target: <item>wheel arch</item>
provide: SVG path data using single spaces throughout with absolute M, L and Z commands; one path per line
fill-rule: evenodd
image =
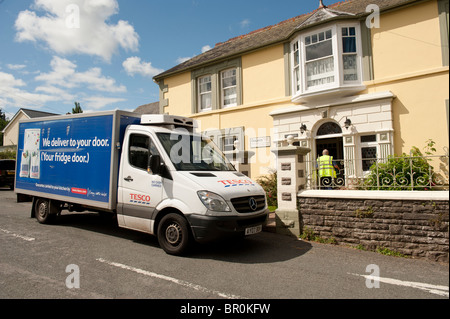
M 190 230 L 191 234 L 192 233 L 192 229 L 191 225 L 189 221 L 179 208 L 172 207 L 166 207 L 159 211 L 158 212 L 154 220 L 153 233 L 156 234 L 159 226 L 159 224 L 164 217 L 165 216 L 172 213 L 179 215 L 185 219 L 188 223 Z

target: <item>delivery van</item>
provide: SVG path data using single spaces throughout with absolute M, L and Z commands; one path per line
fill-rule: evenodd
M 268 216 L 267 203 L 264 190 L 254 181 L 236 170 L 226 157 L 209 138 L 195 132 L 195 120 L 186 117 L 163 115 L 142 115 L 121 111 L 112 111 L 84 114 L 56 116 L 20 121 L 15 188 L 16 193 L 33 196 L 31 214 L 41 223 L 52 223 L 62 211 L 82 211 L 107 212 L 115 214 L 120 227 L 147 233 L 156 236 L 161 247 L 169 254 L 180 255 L 186 253 L 193 241 L 203 243 L 227 237 L 248 236 L 261 232 Z

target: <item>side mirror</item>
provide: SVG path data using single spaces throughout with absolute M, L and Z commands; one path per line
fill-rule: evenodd
M 148 161 L 148 172 L 155 175 L 160 175 L 161 171 L 161 159 L 160 155 L 150 155 Z

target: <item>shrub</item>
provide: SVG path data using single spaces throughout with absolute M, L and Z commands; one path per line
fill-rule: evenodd
M 267 199 L 268 206 L 272 206 L 276 207 L 277 205 L 277 172 L 276 172 L 271 173 L 271 174 L 263 176 L 257 179 L 258 184 L 260 184 L 265 191 L 267 196 L 266 195 Z
M 428 190 L 434 185 L 433 176 L 433 168 L 417 147 L 413 147 L 409 155 L 404 153 L 399 157 L 390 156 L 384 163 L 376 163 L 371 166 L 369 174 L 365 182 L 365 188 L 371 190 Z
M 0 152 L 0 159 L 16 159 L 16 151 L 12 150 L 8 150 Z

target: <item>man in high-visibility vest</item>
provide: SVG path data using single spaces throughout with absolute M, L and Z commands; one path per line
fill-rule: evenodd
M 337 165 L 333 163 L 333 157 L 329 155 L 329 152 L 326 148 L 322 153 L 323 155 L 318 158 L 317 161 L 318 172 L 320 184 L 319 186 L 321 187 L 325 187 L 327 189 L 332 189 L 332 185 L 333 181 L 337 176 L 336 172 L 334 168 L 338 168 L 338 166 Z

